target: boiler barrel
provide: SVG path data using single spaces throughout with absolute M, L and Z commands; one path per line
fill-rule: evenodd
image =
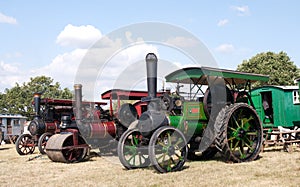
M 79 128 L 84 137 L 94 139 L 102 139 L 111 137 L 115 137 L 116 133 L 116 124 L 112 121 L 108 121 L 104 122 L 96 122 L 84 124 Z

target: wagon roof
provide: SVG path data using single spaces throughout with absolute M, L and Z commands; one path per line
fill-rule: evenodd
M 191 79 L 194 84 L 201 84 L 206 85 L 208 84 L 207 79 L 210 76 L 215 76 L 220 77 L 225 79 L 225 81 L 231 84 L 234 83 L 239 84 L 244 83 L 248 81 L 252 82 L 259 81 L 267 81 L 269 80 L 269 76 L 265 75 L 250 73 L 241 72 L 232 70 L 221 69 L 209 67 L 187 67 L 189 68 L 184 68 L 173 72 L 168 75 L 165 77 L 167 82 L 182 83 L 191 83 Z
M 28 117 L 23 116 L 20 114 L 0 114 L 0 118 L 16 118 L 21 119 L 25 119 Z
M 110 98 L 124 100 L 139 100 L 144 97 L 146 97 L 148 96 L 148 92 L 146 91 L 128 90 L 118 89 L 111 89 L 101 94 L 101 98 L 104 99 L 110 99 Z M 162 95 L 162 93 L 157 93 L 157 97 L 158 96 Z
M 44 105 L 49 104 L 47 105 L 63 106 L 72 106 L 75 101 L 74 100 L 64 99 L 55 99 L 49 98 L 45 98 L 41 100 L 41 104 Z M 96 102 L 86 101 L 81 102 L 84 104 L 92 104 L 101 105 L 105 105 L 108 103 L 102 102 Z
M 260 87 L 252 89 L 254 90 L 266 90 L 268 88 L 272 88 L 284 90 L 298 90 L 298 86 L 286 86 L 272 85 L 267 85 Z

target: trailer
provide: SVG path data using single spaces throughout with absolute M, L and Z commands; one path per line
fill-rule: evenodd
M 18 136 L 22 134 L 24 130 L 24 125 L 26 122 L 27 117 L 23 116 L 19 114 L 0 114 L 0 134 L 1 132 L 0 145 L 2 141 L 5 141 L 7 143 L 15 143 L 15 142 L 18 137 Z
M 291 152 L 293 151 L 293 144 L 300 146 L 300 109 L 299 90 L 299 86 L 270 86 L 270 85 L 253 89 L 251 92 L 251 96 L 256 110 L 262 122 L 264 129 L 264 147 L 272 146 L 276 146 L 278 145 L 283 146 L 284 150 Z

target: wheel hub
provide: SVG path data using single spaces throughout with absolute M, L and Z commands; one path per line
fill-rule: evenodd
M 169 146 L 167 152 L 168 150 L 168 155 L 170 156 L 175 154 L 175 150 L 174 146 Z
M 242 128 L 238 128 L 234 134 L 234 135 L 237 140 L 242 140 L 245 136 L 247 132 L 246 130 Z

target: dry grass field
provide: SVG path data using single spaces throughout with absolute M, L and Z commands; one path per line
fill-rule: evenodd
M 19 156 L 16 151 L 13 144 L 0 145 L 0 186 L 173 186 L 232 186 L 285 186 L 300 186 L 300 148 L 295 148 L 293 153 L 284 152 L 279 149 L 268 148 L 266 151 L 260 154 L 260 159 L 253 162 L 237 164 L 231 164 L 225 163 L 216 156 L 213 160 L 205 161 L 188 161 L 182 171 L 164 174 L 158 174 L 155 170 L 151 168 L 131 170 L 125 170 L 119 162 L 118 158 L 114 156 L 102 156 L 92 157 L 89 161 L 73 164 L 55 163 L 50 161 L 46 155 L 40 157 L 37 151 L 34 154 L 26 156 Z

